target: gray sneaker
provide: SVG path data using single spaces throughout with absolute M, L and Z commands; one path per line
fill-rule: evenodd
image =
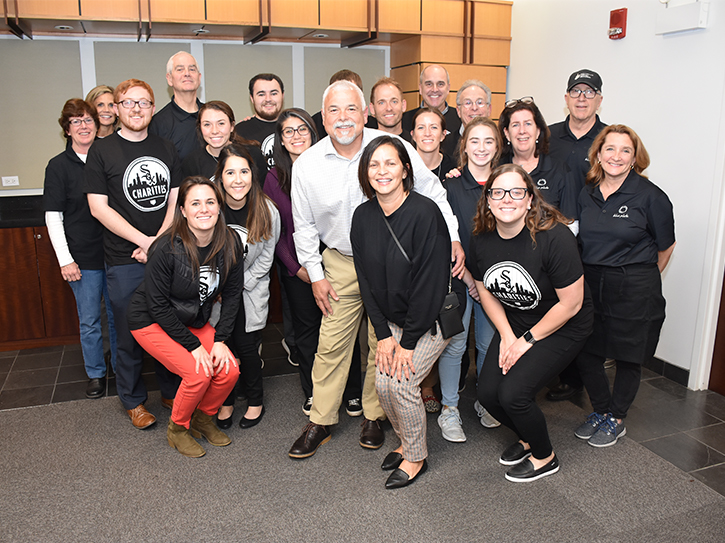
M 585 422 L 576 429 L 575 434 L 579 439 L 589 440 L 597 431 L 607 418 L 606 415 L 601 415 L 593 411 L 587 418 Z
M 443 438 L 451 442 L 466 442 L 466 437 L 462 427 L 462 423 L 459 411 L 457 407 L 452 407 L 444 406 L 438 418 L 438 423 L 442 431 Z
M 617 423 L 616 419 L 610 415 L 601 425 L 595 434 L 589 439 L 588 443 L 595 447 L 607 447 L 616 444 L 618 439 L 626 434 L 626 428 L 623 423 Z
M 480 420 L 481 425 L 487 428 L 494 428 L 499 427 L 501 423 L 497 420 L 476 400 L 474 404 L 474 408 Z

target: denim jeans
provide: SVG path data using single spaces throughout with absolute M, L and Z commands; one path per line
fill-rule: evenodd
M 111 348 L 111 361 L 115 373 L 116 353 L 116 335 L 113 316 L 108 296 L 105 270 L 81 270 L 81 279 L 77 281 L 71 281 L 69 284 L 75 296 L 80 326 L 80 334 L 82 350 L 86 372 L 90 379 L 106 377 L 106 366 L 104 355 L 101 319 L 102 305 L 102 297 L 106 304 L 106 309 L 108 320 L 108 331 Z
M 477 376 L 480 376 L 484 360 L 489 346 L 496 330 L 484 311 L 481 305 L 471 300 L 469 295 L 469 299 L 474 306 L 475 330 L 475 338 L 477 353 L 476 367 L 477 371 Z
M 462 316 L 464 330 L 452 337 L 439 358 L 438 365 L 438 369 L 442 399 L 441 401 L 443 405 L 451 407 L 457 407 L 459 400 L 459 385 L 461 369 L 461 363 L 462 357 L 467 347 L 472 308 L 475 303 L 467 293 L 467 300 L 466 307 Z

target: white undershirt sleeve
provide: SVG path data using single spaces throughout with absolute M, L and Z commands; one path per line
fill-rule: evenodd
M 47 228 L 51 243 L 53 247 L 60 265 L 62 267 L 75 262 L 69 250 L 63 224 L 63 212 L 57 211 L 46 211 L 45 218 Z

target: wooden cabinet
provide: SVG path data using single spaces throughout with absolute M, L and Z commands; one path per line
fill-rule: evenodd
M 207 22 L 220 24 L 255 25 L 260 25 L 260 9 L 258 0 L 206 0 L 206 18 Z
M 422 4 L 421 29 L 424 34 L 464 35 L 464 11 L 465 3 L 461 0 L 422 0 Z
M 267 0 L 270 4 L 270 26 L 301 28 L 318 28 L 319 24 L 319 19 L 318 0 Z
M 370 6 L 370 0 L 319 0 L 319 15 L 320 27 L 324 29 L 353 30 L 351 31 L 367 31 L 369 22 L 368 19 L 368 10 Z
M 489 37 L 510 38 L 511 32 L 511 8 L 512 2 L 486 1 L 473 1 L 472 6 L 473 12 L 472 17 L 473 35 L 479 37 Z
M 378 24 L 377 32 L 406 33 L 419 33 L 421 29 L 421 0 L 386 0 L 377 2 L 378 12 L 377 16 Z
M 80 15 L 79 10 L 79 4 L 78 0 L 7 0 L 8 15 L 24 18 L 31 18 L 52 19 L 56 18 L 69 19 L 78 19 Z M 17 14 L 15 7 L 17 4 Z
M 3 248 L 4 255 L 0 262 L 0 272 L 3 278 L 0 305 L 0 348 L 14 348 L 55 344 L 62 342 L 79 341 L 79 327 L 74 296 L 68 284 L 62 279 L 56 258 L 45 227 L 0 229 L 0 244 Z
M 80 0 L 81 17 L 85 20 L 114 21 L 138 21 L 142 18 L 148 20 L 148 0 L 116 0 L 111 1 L 105 0 Z
M 149 19 L 153 22 L 201 23 L 205 23 L 205 0 L 150 0 L 149 15 Z

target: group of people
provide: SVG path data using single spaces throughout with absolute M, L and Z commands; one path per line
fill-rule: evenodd
M 643 175 L 650 158 L 635 131 L 623 125 L 604 126 L 597 114 L 602 99 L 600 75 L 585 69 L 571 75 L 566 89 L 567 120 L 548 127 L 532 96 L 508 101 L 495 123 L 491 118 L 491 89 L 471 79 L 459 86 L 454 109 L 447 102 L 451 82 L 443 66 L 429 65 L 420 74 L 421 107 L 407 111 L 400 84 L 387 77 L 376 82 L 367 103 L 358 74 L 345 69 L 333 75 L 316 116 L 298 108 L 283 109 L 284 84 L 275 74 L 257 74 L 248 86 L 255 115 L 237 124 L 232 109 L 223 101 L 200 102 L 196 94 L 202 78 L 193 55 L 181 51 L 168 59 L 167 80 L 174 98 L 155 115 L 154 92 L 147 83 L 134 79 L 93 89 L 85 99 L 70 99 L 58 119 L 68 142 L 66 150 L 48 163 L 44 195 L 47 226 L 63 274 L 76 296 L 90 399 L 104 395 L 107 376 L 100 319 L 104 300 L 118 396 L 135 427 L 143 430 L 157 421 L 144 405 L 148 395 L 141 375 L 143 350 L 155 359 L 162 404 L 170 408 L 167 443 L 189 458 L 205 455 L 199 437 L 216 446 L 228 446 L 236 399 L 247 398 L 240 428 L 255 427 L 265 416 L 260 333 L 267 322 L 271 273 L 275 267 L 282 285 L 286 350 L 298 369 L 308 423 L 289 451 L 290 458 L 307 459 L 329 440 L 343 402 L 349 415 L 363 415 L 359 445 L 374 450 L 385 444 L 384 420 L 388 418 L 401 444 L 385 457 L 386 489 L 408 486 L 427 470 L 426 411 L 436 411 L 443 438 L 454 443 L 466 441 L 458 401 L 468 368 L 469 323 L 474 319 L 478 395 L 474 407 L 484 427 L 508 426 L 518 438 L 500 454 L 509 481 L 528 482 L 556 473 L 560 467 L 535 395 L 560 376 L 557 394 L 567 397 L 584 383 L 595 411 L 574 432 L 594 447 L 612 446 L 626 431 L 624 420 L 638 390 L 642 364 L 653 358 L 665 313 L 660 278 L 675 246 L 673 211 L 667 196 Z M 441 327 L 441 310 L 451 291 L 458 300 L 463 331 L 449 333 Z M 616 359 L 616 378 L 611 393 L 604 360 Z M 367 314 L 367 349 L 360 345 L 359 330 Z M 362 382 L 361 353 L 367 350 L 367 365 Z M 433 390 L 440 381 L 440 401 Z

